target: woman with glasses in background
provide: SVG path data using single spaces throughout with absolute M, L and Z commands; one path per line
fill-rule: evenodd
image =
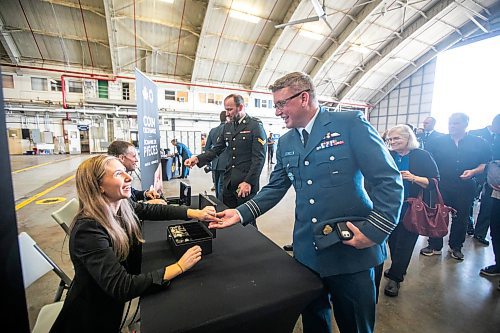
M 389 237 L 388 241 L 391 257 L 391 267 L 384 272 L 384 276 L 390 279 L 384 290 L 385 295 L 392 297 L 398 296 L 400 284 L 403 280 L 410 262 L 413 250 L 419 235 L 409 231 L 405 228 L 402 222 L 404 216 L 408 208 L 408 204 L 405 199 L 417 197 L 421 189 L 424 189 L 423 197 L 425 202 L 430 206 L 430 191 L 436 189 L 432 178 L 439 179 L 439 173 L 435 161 L 427 151 L 418 148 L 419 144 L 413 131 L 408 125 L 398 125 L 388 130 L 386 140 L 390 146 L 391 154 L 402 176 L 404 189 L 404 197 L 405 201 L 400 214 L 399 222 L 394 230 Z

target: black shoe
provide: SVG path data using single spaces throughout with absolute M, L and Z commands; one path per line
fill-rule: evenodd
M 454 249 L 450 248 L 449 251 L 451 257 L 455 259 L 460 261 L 464 260 L 464 256 L 460 249 Z
M 400 287 L 400 283 L 389 279 L 389 281 L 384 290 L 384 294 L 390 297 L 397 297 L 399 292 Z
M 293 251 L 293 244 L 289 244 L 291 245 L 284 245 L 283 248 L 285 251 Z
M 490 244 L 488 240 L 483 237 L 474 235 L 474 237 L 473 238 L 480 243 L 486 246 L 490 246 L 488 245 Z
M 480 270 L 480 275 L 488 276 L 492 277 L 496 276 L 500 276 L 500 268 L 495 265 L 490 265 Z

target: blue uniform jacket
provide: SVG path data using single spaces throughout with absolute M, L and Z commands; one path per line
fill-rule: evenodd
M 368 269 L 382 263 L 386 257 L 385 241 L 397 224 L 403 197 L 403 190 L 401 176 L 392 158 L 377 132 L 367 121 L 360 112 L 328 112 L 321 109 L 316 119 L 305 148 L 296 129 L 291 130 L 280 138 L 277 149 L 277 163 L 268 183 L 254 198 L 237 208 L 243 218 L 243 222 L 254 219 L 276 205 L 285 194 L 291 185 L 295 187 L 296 195 L 295 221 L 293 237 L 294 256 L 300 262 L 323 276 L 353 273 Z M 335 223 L 340 220 L 357 220 L 356 225 L 362 233 L 377 244 L 369 248 L 360 250 L 342 243 L 334 230 Z M 372 188 L 370 198 L 364 188 L 364 177 Z
M 185 144 L 178 142 L 177 141 L 176 147 L 178 154 L 183 157 L 181 158 L 184 160 L 190 158 L 192 155 L 191 151 L 189 149 Z

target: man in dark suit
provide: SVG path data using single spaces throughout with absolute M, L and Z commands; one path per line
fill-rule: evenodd
M 295 224 L 293 238 L 294 258 L 320 276 L 325 286 L 325 293 L 306 308 L 302 314 L 304 333 L 331 332 L 331 313 L 332 305 L 340 332 L 373 332 L 375 319 L 375 300 L 374 267 L 383 263 L 386 257 L 385 241 L 396 225 L 402 202 L 403 192 L 401 176 L 376 130 L 368 123 L 361 112 L 329 112 L 319 107 L 314 86 L 310 77 L 305 73 L 295 72 L 278 79 L 270 88 L 273 93 L 276 115 L 282 118 L 290 131 L 280 137 L 276 154 L 277 162 L 268 183 L 253 199 L 234 209 L 218 213 L 223 222 L 210 224 L 211 228 L 223 228 L 241 222 L 245 225 L 273 207 L 280 201 L 292 185 L 296 192 Z M 340 235 L 346 235 L 347 230 L 337 233 L 338 222 L 344 222 L 354 236 L 349 240 L 342 240 Z M 363 187 L 364 179 L 373 185 L 373 196 L 369 197 Z
M 476 183 L 475 178 L 483 172 L 485 165 L 491 158 L 491 149 L 483 139 L 469 135 L 466 131 L 470 117 L 463 113 L 454 113 L 449 118 L 449 133 L 432 141 L 427 147 L 438 167 L 440 175 L 440 188 L 445 204 L 457 210 L 456 215 L 452 218 L 449 240 L 449 250 L 451 257 L 457 260 L 464 260 L 462 249 L 466 233 L 470 210 L 474 200 L 476 189 Z M 421 255 L 429 256 L 442 254 L 443 238 L 429 238 L 429 245 L 420 251 Z
M 259 178 L 265 162 L 266 152 L 266 135 L 261 121 L 246 114 L 245 109 L 244 100 L 241 95 L 231 94 L 225 98 L 224 105 L 229 122 L 224 125 L 222 136 L 218 138 L 214 146 L 202 154 L 192 157 L 185 161 L 185 165 L 191 167 L 195 165 L 202 167 L 206 165 L 226 150 L 228 150 L 228 163 L 224 175 L 224 185 L 222 193 L 223 203 L 230 208 L 234 208 L 243 203 L 251 199 L 259 191 Z M 257 228 L 255 220 L 249 222 Z
M 474 231 L 474 239 L 481 244 L 488 246 L 489 242 L 486 237 L 490 224 L 491 211 L 492 197 L 491 199 L 492 191 L 492 187 L 487 183 L 484 175 L 478 179 L 481 183 L 485 183 L 482 187 L 480 205 L 480 210 L 476 220 Z M 476 136 L 480 137 L 487 142 L 492 149 L 495 136 L 495 130 L 500 132 L 500 114 L 493 119 L 492 124 L 481 129 L 468 131 L 470 135 Z
M 423 123 L 423 127 L 424 131 L 416 137 L 420 143 L 422 149 L 426 149 L 426 144 L 439 137 L 445 135 L 442 133 L 438 132 L 434 130 L 434 128 L 436 124 L 436 119 L 432 117 L 428 117 L 424 119 Z
M 223 176 L 227 165 L 228 155 L 228 151 L 226 150 L 213 160 L 211 161 L 210 168 L 212 172 L 215 190 L 216 196 L 218 199 L 222 201 L 223 181 Z M 216 127 L 211 129 L 208 135 L 206 143 L 206 148 L 210 149 L 214 147 L 218 139 L 219 138 L 223 138 L 223 130 L 227 119 L 225 110 L 220 113 L 220 125 Z

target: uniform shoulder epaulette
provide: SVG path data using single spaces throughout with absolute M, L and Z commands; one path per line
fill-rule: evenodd
M 251 119 L 261 124 L 263 124 L 261 120 L 260 119 L 260 118 L 249 116 L 250 118 Z

